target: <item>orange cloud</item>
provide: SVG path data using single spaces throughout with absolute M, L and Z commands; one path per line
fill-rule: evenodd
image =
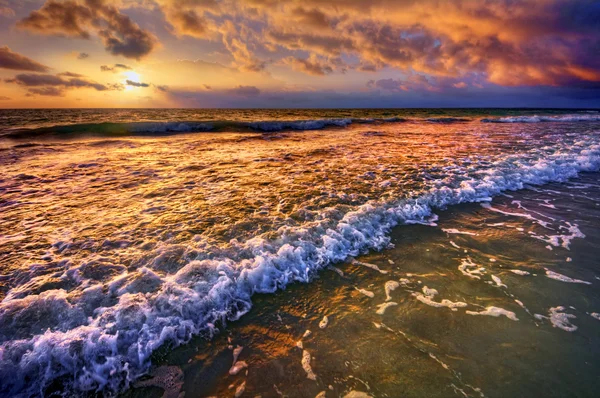
M 362 71 L 373 71 L 388 68 L 454 78 L 458 81 L 470 74 L 479 74 L 492 83 L 503 85 L 563 85 L 599 81 L 600 62 L 594 55 L 600 46 L 596 20 L 600 19 L 600 5 L 585 1 L 541 0 L 537 1 L 517 0 L 478 1 L 464 0 L 342 0 L 326 2 L 319 0 L 291 0 L 285 1 L 263 0 L 183 1 L 163 0 L 158 3 L 165 11 L 166 19 L 178 33 L 221 40 L 239 68 L 254 71 L 263 70 L 275 58 L 297 70 L 316 75 L 330 72 L 313 60 L 349 56 L 359 61 L 347 67 Z M 172 13 L 176 3 L 183 14 Z
M 150 33 L 142 29 L 127 16 L 121 13 L 115 5 L 103 0 L 85 0 L 81 1 L 71 0 L 60 2 L 53 0 L 49 0 L 38 10 L 34 11 L 28 16 L 17 23 L 18 28 L 45 35 L 60 35 L 90 40 L 91 32 L 95 32 L 102 40 L 107 51 L 115 55 L 120 55 L 128 58 L 139 59 L 149 54 L 157 46 L 157 39 Z

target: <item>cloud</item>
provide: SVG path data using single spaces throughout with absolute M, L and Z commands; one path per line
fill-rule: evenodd
M 145 88 L 150 86 L 150 84 L 140 82 L 136 82 L 131 80 L 126 80 L 126 85 L 127 85 L 135 87 L 141 87 Z
M 46 72 L 50 70 L 50 68 L 31 59 L 20 54 L 13 52 L 9 47 L 5 46 L 0 48 L 0 68 L 15 70 L 25 71 L 40 72 Z
M 71 77 L 76 78 L 80 78 L 85 76 L 77 73 L 71 72 L 66 71 L 68 72 L 63 72 L 56 75 L 58 76 Z
M 120 70 L 129 70 L 133 69 L 131 67 L 124 64 L 115 64 L 112 66 L 104 65 L 100 66 L 101 71 L 104 72 L 111 72 L 115 73 L 119 71 Z
M 169 87 L 166 85 L 154 85 L 155 89 L 162 92 L 167 92 L 169 91 Z
M 246 86 L 240 85 L 230 90 L 229 89 L 229 93 L 240 96 L 248 97 L 252 97 L 257 96 L 261 93 L 261 90 L 254 86 Z
M 11 98 L 6 96 L 0 96 L 0 101 L 6 101 L 11 100 Z
M 253 47 L 258 39 L 259 35 L 251 30 L 227 20 L 219 26 L 219 32 L 222 36 L 222 42 L 234 59 L 234 66 L 243 71 L 255 72 L 259 72 L 265 69 L 267 63 L 256 56 L 253 52 Z
M 207 33 L 208 29 L 206 20 L 198 15 L 194 10 L 174 10 L 169 11 L 169 22 L 174 26 L 177 33 L 181 35 L 186 35 L 198 38 L 203 38 Z
M 11 8 L 3 6 L 0 6 L 0 16 L 8 18 L 11 18 L 15 16 L 15 11 Z
M 367 87 L 372 88 L 376 88 L 388 91 L 396 92 L 401 91 L 407 91 L 408 89 L 401 81 L 388 78 L 390 79 L 371 80 L 367 82 Z
M 79 1 L 71 0 L 60 2 L 56 0 L 47 0 L 40 9 L 32 12 L 28 16 L 17 23 L 18 28 L 45 35 L 55 35 L 87 39 L 91 38 L 92 33 L 97 34 L 102 40 L 106 50 L 111 54 L 128 58 L 139 59 L 149 54 L 157 46 L 157 39 L 149 32 L 143 29 L 129 17 L 119 11 L 117 7 L 103 0 L 83 0 Z
M 91 88 L 100 91 L 115 90 L 120 88 L 113 86 L 108 86 L 90 80 L 84 76 L 79 74 L 69 72 L 65 72 L 56 75 L 27 73 L 17 75 L 11 79 L 6 79 L 5 82 L 19 85 L 27 89 L 28 93 L 33 95 L 56 96 L 61 96 L 65 95 L 66 91 L 70 89 Z
M 77 59 L 81 60 L 89 58 L 91 56 L 87 53 L 81 52 L 77 55 Z
M 18 23 L 19 28 L 46 35 L 58 35 L 81 39 L 100 38 L 107 51 L 115 55 L 138 59 L 150 53 L 160 44 L 143 22 L 155 24 L 157 20 L 148 16 L 150 10 L 163 17 L 167 31 L 179 37 L 185 36 L 203 40 L 202 47 L 228 55 L 225 68 L 239 72 L 253 72 L 243 84 L 267 87 L 260 81 L 251 80 L 257 77 L 266 79 L 271 65 L 280 65 L 312 76 L 326 76 L 351 70 L 355 73 L 385 73 L 373 82 L 373 89 L 387 91 L 457 89 L 468 91 L 480 85 L 522 86 L 586 87 L 600 82 L 600 37 L 597 33 L 600 16 L 600 3 L 586 0 L 494 0 L 484 1 L 462 0 L 340 0 L 328 2 L 317 0 L 40 0 L 42 6 Z M 392 82 L 377 83 L 382 77 L 390 78 L 389 72 L 397 72 Z M 126 14 L 121 9 L 147 8 Z M 417 81 L 423 76 L 427 81 Z
M 456 81 L 456 79 L 449 77 L 438 77 L 415 73 L 410 73 L 400 79 L 394 79 L 390 78 L 375 80 L 369 80 L 366 85 L 368 88 L 397 93 L 400 92 L 416 91 L 425 92 L 456 91 L 456 89 L 464 89 L 468 85 L 464 82 Z
M 461 81 L 470 87 L 470 75 L 484 82 L 505 86 L 583 86 L 600 81 L 600 58 L 596 56 L 600 48 L 597 22 L 600 18 L 600 3 L 583 0 L 547 0 L 543 1 L 513 0 L 480 1 L 466 0 L 405 0 L 393 2 L 389 0 L 341 0 L 333 2 L 318 0 L 224 0 L 220 1 L 182 0 L 157 0 L 175 34 L 197 37 L 221 42 L 232 58 L 232 66 L 244 71 L 262 72 L 271 64 L 285 64 L 303 73 L 318 75 L 333 73 L 350 68 L 360 72 L 376 72 L 384 69 L 431 76 L 431 84 L 454 78 L 455 85 Z M 343 68 L 331 63 L 332 59 L 352 60 L 353 64 Z
M 64 96 L 65 94 L 64 90 L 60 88 L 56 87 L 42 87 L 40 88 L 32 88 L 28 89 L 28 93 L 25 95 L 30 97 L 35 95 L 50 96 Z
M 333 66 L 325 62 L 320 61 L 314 54 L 307 59 L 303 59 L 295 57 L 288 57 L 283 60 L 284 63 L 292 67 L 292 69 L 306 73 L 312 75 L 322 76 L 328 74 L 332 73 L 334 71 Z
M 209 11 L 219 13 L 220 6 L 216 0 L 156 0 L 161 7 L 166 17 L 167 21 L 172 28 L 174 34 L 181 36 L 185 35 L 197 38 L 205 38 L 211 34 L 211 31 L 215 29 L 215 25 L 203 16 L 204 12 Z

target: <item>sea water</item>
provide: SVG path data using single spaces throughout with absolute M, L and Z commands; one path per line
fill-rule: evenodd
M 139 110 L 49 110 L 41 111 L 1 111 L 0 256 L 0 394 L 7 396 L 113 394 L 171 396 L 387 396 L 593 396 L 598 387 L 600 323 L 598 220 L 600 216 L 600 114 L 591 110 L 271 110 L 245 111 Z

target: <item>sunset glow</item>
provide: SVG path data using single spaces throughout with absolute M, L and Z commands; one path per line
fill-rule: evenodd
M 0 0 L 0 398 L 211 398 L 430 398 L 597 397 L 600 371 L 600 7 L 600 0 Z
M 0 107 L 62 106 L 201 107 L 251 107 L 518 106 L 597 106 L 600 75 L 597 26 L 600 10 L 597 2 L 553 0 L 451 1 L 353 1 L 183 0 L 1 0 L 0 5 L 0 89 L 2 93 Z M 22 75 L 47 75 L 44 82 L 18 77 Z M 77 74 L 78 82 L 70 82 L 67 74 Z M 134 77 L 132 86 L 122 76 Z

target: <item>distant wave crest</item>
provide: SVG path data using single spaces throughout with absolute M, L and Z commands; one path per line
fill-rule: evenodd
M 591 113 L 585 114 L 577 114 L 555 115 L 556 116 L 545 115 L 518 116 L 495 118 L 487 118 L 480 120 L 485 123 L 528 123 L 551 122 L 589 122 L 600 121 L 600 115 Z
M 24 138 L 49 135 L 56 136 L 81 135 L 106 136 L 151 135 L 163 135 L 192 132 L 275 132 L 287 130 L 317 130 L 332 127 L 345 127 L 353 123 L 369 124 L 403 122 L 408 120 L 398 117 L 366 119 L 338 118 L 307 120 L 269 120 L 252 122 L 232 121 L 176 121 L 154 122 L 108 123 L 98 123 L 63 125 L 31 129 L 15 129 L 0 131 L 0 136 L 11 138 Z

